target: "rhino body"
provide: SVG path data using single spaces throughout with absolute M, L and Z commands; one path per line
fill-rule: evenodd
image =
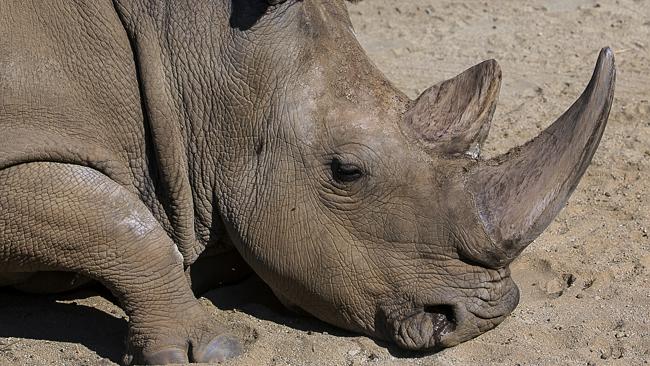
M 57 1 L 26 2 L 10 0 L 0 4 L 0 201 L 0 284 L 34 292 L 60 292 L 93 280 L 101 282 L 116 295 L 130 319 L 126 363 L 214 362 L 238 355 L 242 347 L 204 312 L 193 294 L 229 279 L 245 274 L 249 265 L 287 306 L 298 308 L 334 325 L 396 343 L 403 348 L 429 350 L 456 345 L 498 325 L 518 303 L 518 290 L 509 275 L 508 264 L 552 221 L 577 185 L 603 133 L 613 94 L 614 68 L 612 52 L 603 49 L 588 89 L 561 118 L 533 141 L 491 161 L 479 157 L 496 103 L 501 75 L 495 61 L 486 61 L 426 91 L 414 102 L 389 84 L 357 44 L 343 1 L 306 0 L 170 1 Z

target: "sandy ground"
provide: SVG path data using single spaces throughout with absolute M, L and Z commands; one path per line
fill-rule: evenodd
M 650 162 L 650 2 L 643 0 L 506 0 L 502 1 L 454 0 L 367 0 L 349 7 L 360 41 L 389 79 L 413 97 L 433 83 L 452 76 L 485 59 L 496 58 L 502 66 L 504 76 L 501 99 L 487 146 L 487 156 L 500 153 L 531 138 L 555 119 L 571 104 L 587 83 L 600 47 L 610 45 L 615 50 L 619 69 L 616 96 L 608 127 L 593 162 L 566 208 L 544 234 L 511 266 L 522 293 L 521 305 L 499 327 L 471 341 L 433 355 L 425 356 L 401 352 L 364 337 L 343 332 L 311 319 L 297 317 L 281 310 L 261 284 L 252 279 L 238 286 L 214 290 L 202 301 L 248 341 L 248 352 L 230 365 L 470 365 L 478 364 L 531 365 L 638 365 L 650 363 Z M 111 365 L 119 360 L 127 325 L 121 310 L 96 292 L 85 291 L 59 297 L 33 297 L 12 293 L 0 293 L 0 365 Z

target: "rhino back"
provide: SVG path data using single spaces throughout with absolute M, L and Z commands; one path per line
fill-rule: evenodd
M 37 161 L 52 161 L 90 166 L 99 170 L 141 197 L 179 246 L 191 247 L 195 245 L 190 222 L 192 218 L 191 204 L 178 205 L 172 192 L 182 191 L 168 183 L 161 187 L 156 177 L 164 169 L 151 151 L 156 142 L 151 140 L 149 120 L 143 115 L 137 68 L 127 34 L 110 0 L 88 1 L 65 1 L 61 0 L 30 2 L 11 0 L 0 2 L 0 71 L 0 169 L 23 163 Z M 183 253 L 197 251 L 186 248 L 179 248 Z
M 9 157 L 13 159 L 36 160 L 46 159 L 49 153 L 53 159 L 81 163 L 85 160 L 108 159 L 114 165 L 133 166 L 134 170 L 142 164 L 144 131 L 133 61 L 124 33 L 107 0 L 81 5 L 66 1 L 36 2 L 8 1 L 0 5 L 0 25 L 3 36 L 0 42 L 0 85 L 2 108 L 0 115 L 3 143 L 0 164 L 7 166 Z

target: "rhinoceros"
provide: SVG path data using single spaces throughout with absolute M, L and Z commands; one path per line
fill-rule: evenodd
M 98 280 L 114 294 L 130 319 L 124 363 L 218 362 L 242 353 L 242 343 L 209 315 L 192 293 L 232 277 L 229 269 L 246 265 L 264 280 L 282 302 L 336 326 L 390 342 L 409 350 L 434 350 L 457 345 L 499 325 L 518 304 L 519 292 L 509 272 L 509 263 L 549 225 L 567 201 L 588 166 L 603 134 L 613 97 L 615 68 L 612 50 L 604 48 L 585 92 L 558 120 L 531 141 L 500 156 L 485 160 L 479 154 L 487 136 L 500 88 L 501 72 L 496 60 L 488 60 L 430 88 L 413 101 L 394 87 L 368 58 L 357 41 L 343 0 L 242 0 L 180 1 L 160 0 L 34 1 L 6 0 L 0 6 L 0 284 L 34 292 L 59 292 Z

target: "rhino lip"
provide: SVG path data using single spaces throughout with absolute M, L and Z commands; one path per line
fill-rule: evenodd
M 396 314 L 388 315 L 386 321 L 388 337 L 400 347 L 405 349 L 414 350 L 437 350 L 443 348 L 441 340 L 444 336 L 453 332 L 456 327 L 456 318 L 452 306 L 448 305 L 430 305 L 414 309 L 406 314 Z

